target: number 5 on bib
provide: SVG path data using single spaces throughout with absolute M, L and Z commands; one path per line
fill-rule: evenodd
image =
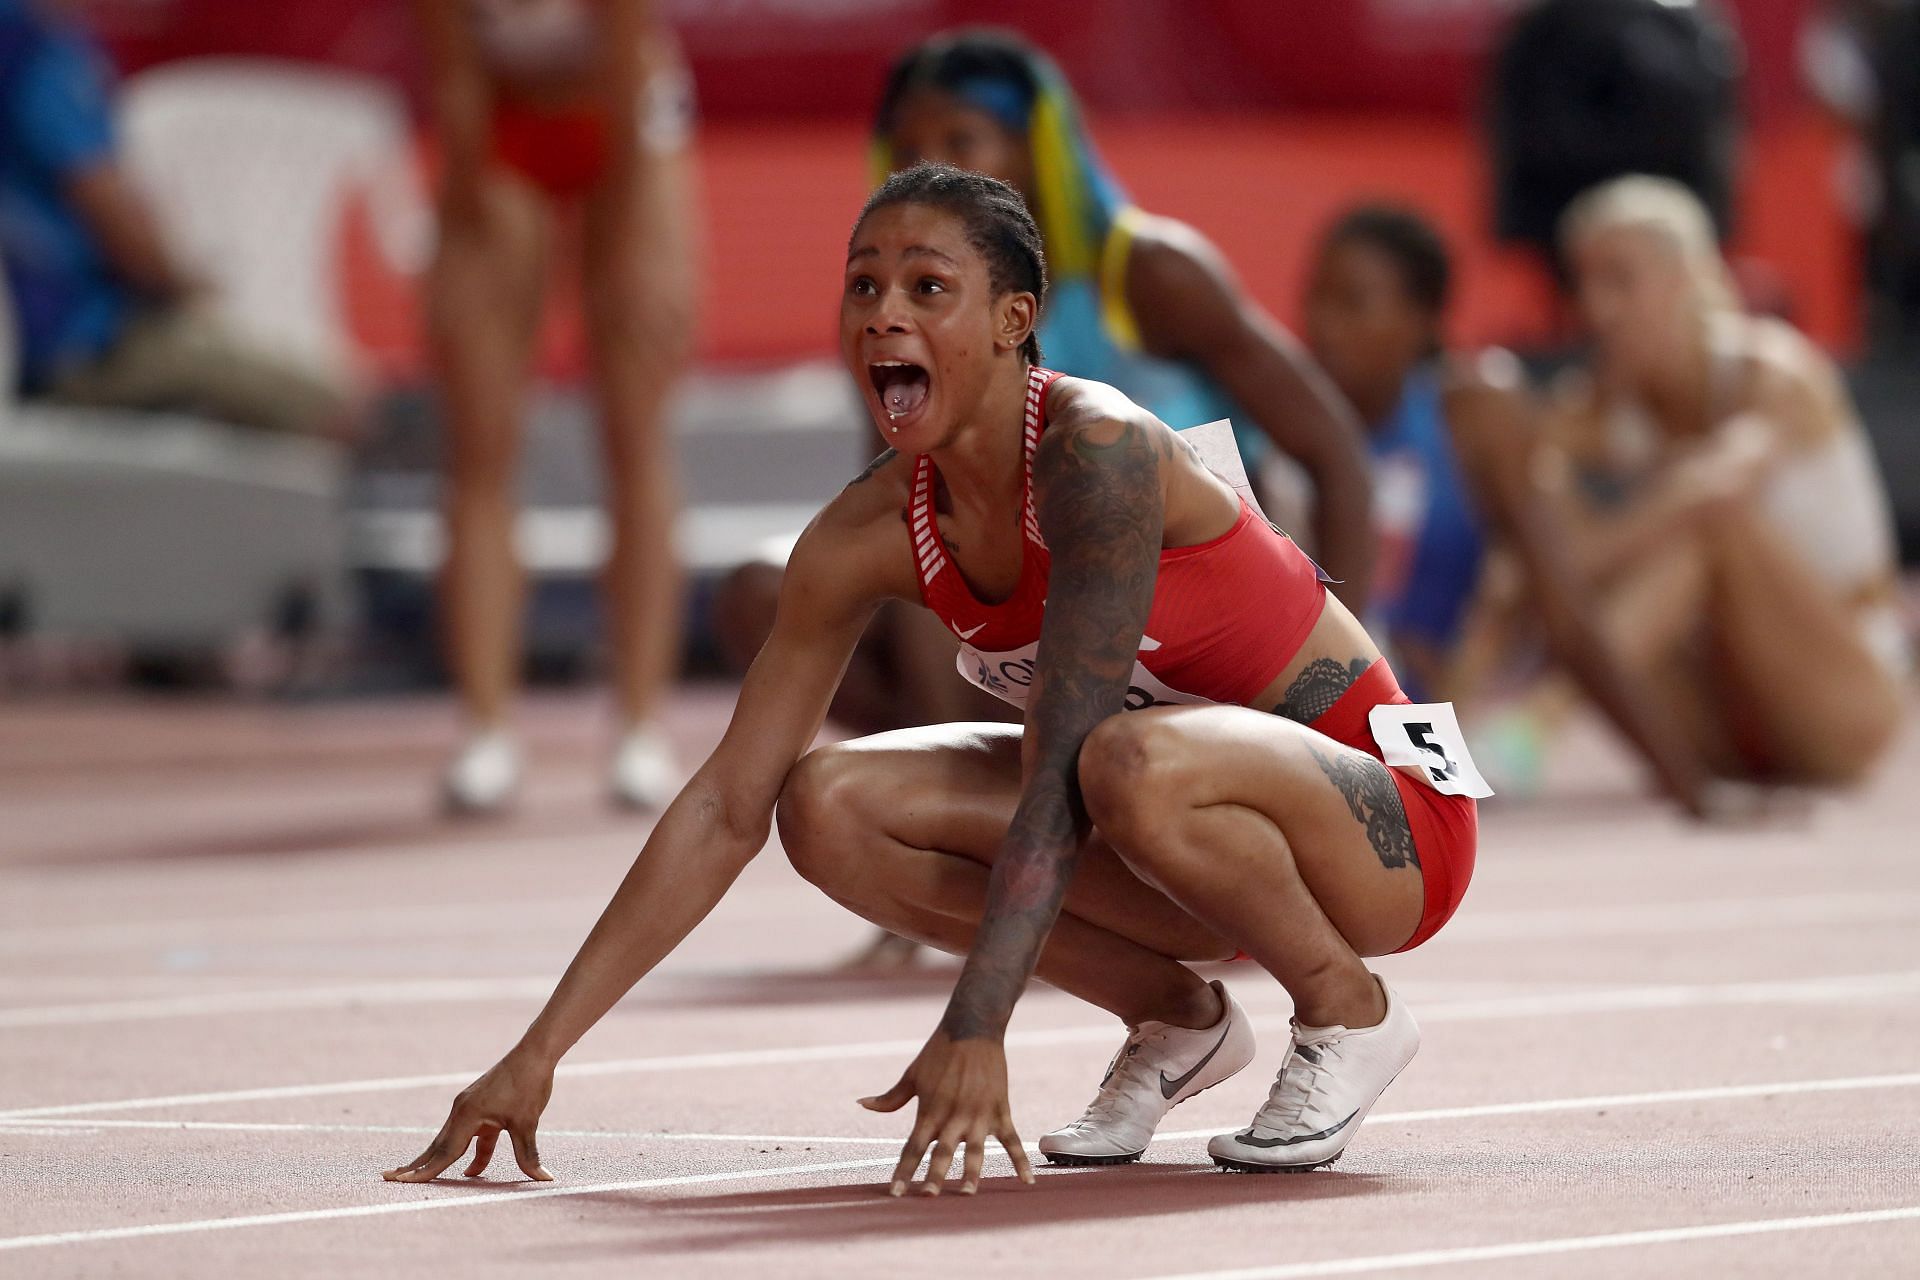
M 1483 799 L 1494 794 L 1472 761 L 1451 704 L 1380 704 L 1369 712 L 1370 729 L 1387 765 L 1404 770 L 1440 793 Z

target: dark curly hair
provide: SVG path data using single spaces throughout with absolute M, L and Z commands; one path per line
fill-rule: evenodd
M 870 197 L 855 224 L 854 233 L 876 209 L 905 204 L 928 206 L 952 214 L 963 223 L 969 243 L 985 258 L 995 297 L 1010 291 L 1028 292 L 1043 306 L 1048 285 L 1046 260 L 1038 228 L 1017 190 L 993 178 L 942 164 L 924 163 L 891 175 Z M 1030 364 L 1038 365 L 1043 357 L 1036 332 L 1030 332 L 1020 351 Z

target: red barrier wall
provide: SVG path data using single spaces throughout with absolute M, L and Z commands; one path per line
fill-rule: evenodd
M 1461 118 L 1475 110 L 1484 58 L 1494 36 L 1523 0 L 1012 0 L 658 0 L 680 30 L 691 57 L 705 109 L 714 119 L 862 118 L 869 114 L 885 68 L 899 50 L 940 29 L 975 22 L 1014 27 L 1053 52 L 1088 103 L 1098 111 L 1140 115 L 1169 110 L 1274 111 L 1282 110 L 1401 111 Z M 292 57 L 328 62 L 413 84 L 419 69 L 407 0 L 87 0 L 87 8 L 128 70 L 175 58 L 219 54 Z M 1740 30 L 1747 52 L 1746 102 L 1754 118 L 1763 120 L 1800 103 L 1796 51 L 1799 28 L 1820 0 L 1720 0 Z
M 1459 342 L 1540 345 L 1565 337 L 1551 289 L 1530 259 L 1492 244 L 1484 208 L 1487 183 L 1475 135 L 1461 124 L 1399 117 L 1307 118 L 1217 117 L 1155 122 L 1101 121 L 1101 147 L 1144 208 L 1190 220 L 1221 245 L 1252 293 L 1291 325 L 1316 235 L 1339 211 L 1357 199 L 1390 198 L 1424 209 L 1445 232 L 1461 268 L 1454 336 Z M 843 241 L 868 188 L 863 133 L 850 124 L 792 124 L 777 128 L 709 124 L 700 138 L 706 244 L 700 351 L 710 361 L 776 361 L 831 353 Z M 1747 260 L 1743 274 L 1784 297 L 1794 319 L 1828 347 L 1847 351 L 1855 342 L 1857 285 L 1853 240 L 1833 193 L 1840 136 L 1814 117 L 1771 125 L 1749 148 L 1741 191 L 1737 256 Z M 349 217 L 345 255 L 353 324 L 380 369 L 396 376 L 419 369 L 417 308 L 410 291 L 374 254 L 369 236 Z M 578 372 L 576 326 L 562 305 L 549 327 L 546 368 L 557 377 Z

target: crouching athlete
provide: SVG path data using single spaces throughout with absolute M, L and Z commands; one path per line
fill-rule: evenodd
M 1033 1178 L 1010 1114 L 1003 1035 L 1018 995 L 1034 975 L 1121 1018 L 1128 1036 L 1085 1115 L 1040 1139 L 1039 1150 L 1060 1164 L 1137 1160 L 1168 1109 L 1241 1071 L 1255 1054 L 1248 1020 L 1226 991 L 1188 966 L 1247 954 L 1284 986 L 1295 1005 L 1291 1048 L 1277 1082 L 1245 1128 L 1211 1141 L 1215 1161 L 1240 1170 L 1300 1170 L 1332 1162 L 1419 1043 L 1413 1016 L 1363 960 L 1425 942 L 1457 908 L 1474 863 L 1477 780 L 1447 706 L 1411 707 L 1365 631 L 1327 589 L 1312 562 L 1166 426 L 1108 386 L 1044 371 L 1033 330 L 1047 285 L 1040 238 L 1017 192 L 993 178 L 926 164 L 892 176 L 870 199 L 851 237 L 840 304 L 842 354 L 891 448 L 820 512 L 794 550 L 772 634 L 749 671 L 724 739 L 664 815 L 548 1002 L 514 1049 L 459 1096 L 434 1142 L 389 1179 L 427 1181 L 476 1145 L 468 1173 L 483 1171 L 503 1129 L 528 1176 L 543 1178 L 534 1133 L 561 1055 L 712 909 L 778 823 L 782 846 L 802 874 L 840 903 L 889 930 L 968 957 L 941 1023 L 896 1085 L 864 1104 L 888 1112 L 918 1098 L 918 1116 L 890 1185 L 933 1194 L 959 1169 L 959 1191 L 977 1190 L 988 1137 L 1000 1141 L 1024 1181 Z M 1024 725 L 958 724 L 903 731 L 808 751 L 866 619 L 889 597 L 924 604 L 957 635 L 962 673 L 1024 708 Z

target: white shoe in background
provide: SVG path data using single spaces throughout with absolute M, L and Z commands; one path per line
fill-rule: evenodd
M 1331 1165 L 1342 1153 L 1374 1104 L 1416 1053 L 1421 1036 L 1415 1020 L 1383 981 L 1379 982 L 1388 1008 L 1381 1023 L 1355 1031 L 1344 1026 L 1306 1027 L 1295 1021 L 1289 1054 L 1267 1100 L 1246 1129 L 1212 1138 L 1208 1150 L 1218 1166 L 1240 1172 L 1302 1172 Z
M 619 739 L 612 759 L 610 771 L 610 791 L 615 802 L 625 808 L 638 811 L 655 812 L 665 808 L 679 790 L 682 778 L 665 735 L 654 725 L 643 723 L 629 728 Z
M 1245 1014 L 1218 981 L 1210 984 L 1219 995 L 1223 1014 L 1213 1026 L 1195 1030 L 1152 1021 L 1133 1028 L 1111 1065 L 1098 1093 L 1081 1118 L 1040 1138 L 1038 1147 L 1051 1163 L 1070 1165 L 1107 1165 L 1139 1160 L 1159 1123 L 1173 1107 L 1237 1073 L 1253 1060 L 1256 1042 Z
M 503 730 L 491 729 L 473 733 L 462 745 L 448 766 L 443 778 L 442 791 L 447 810 L 458 814 L 481 815 L 497 813 L 505 808 L 517 791 L 524 765 L 522 753 L 513 738 Z

